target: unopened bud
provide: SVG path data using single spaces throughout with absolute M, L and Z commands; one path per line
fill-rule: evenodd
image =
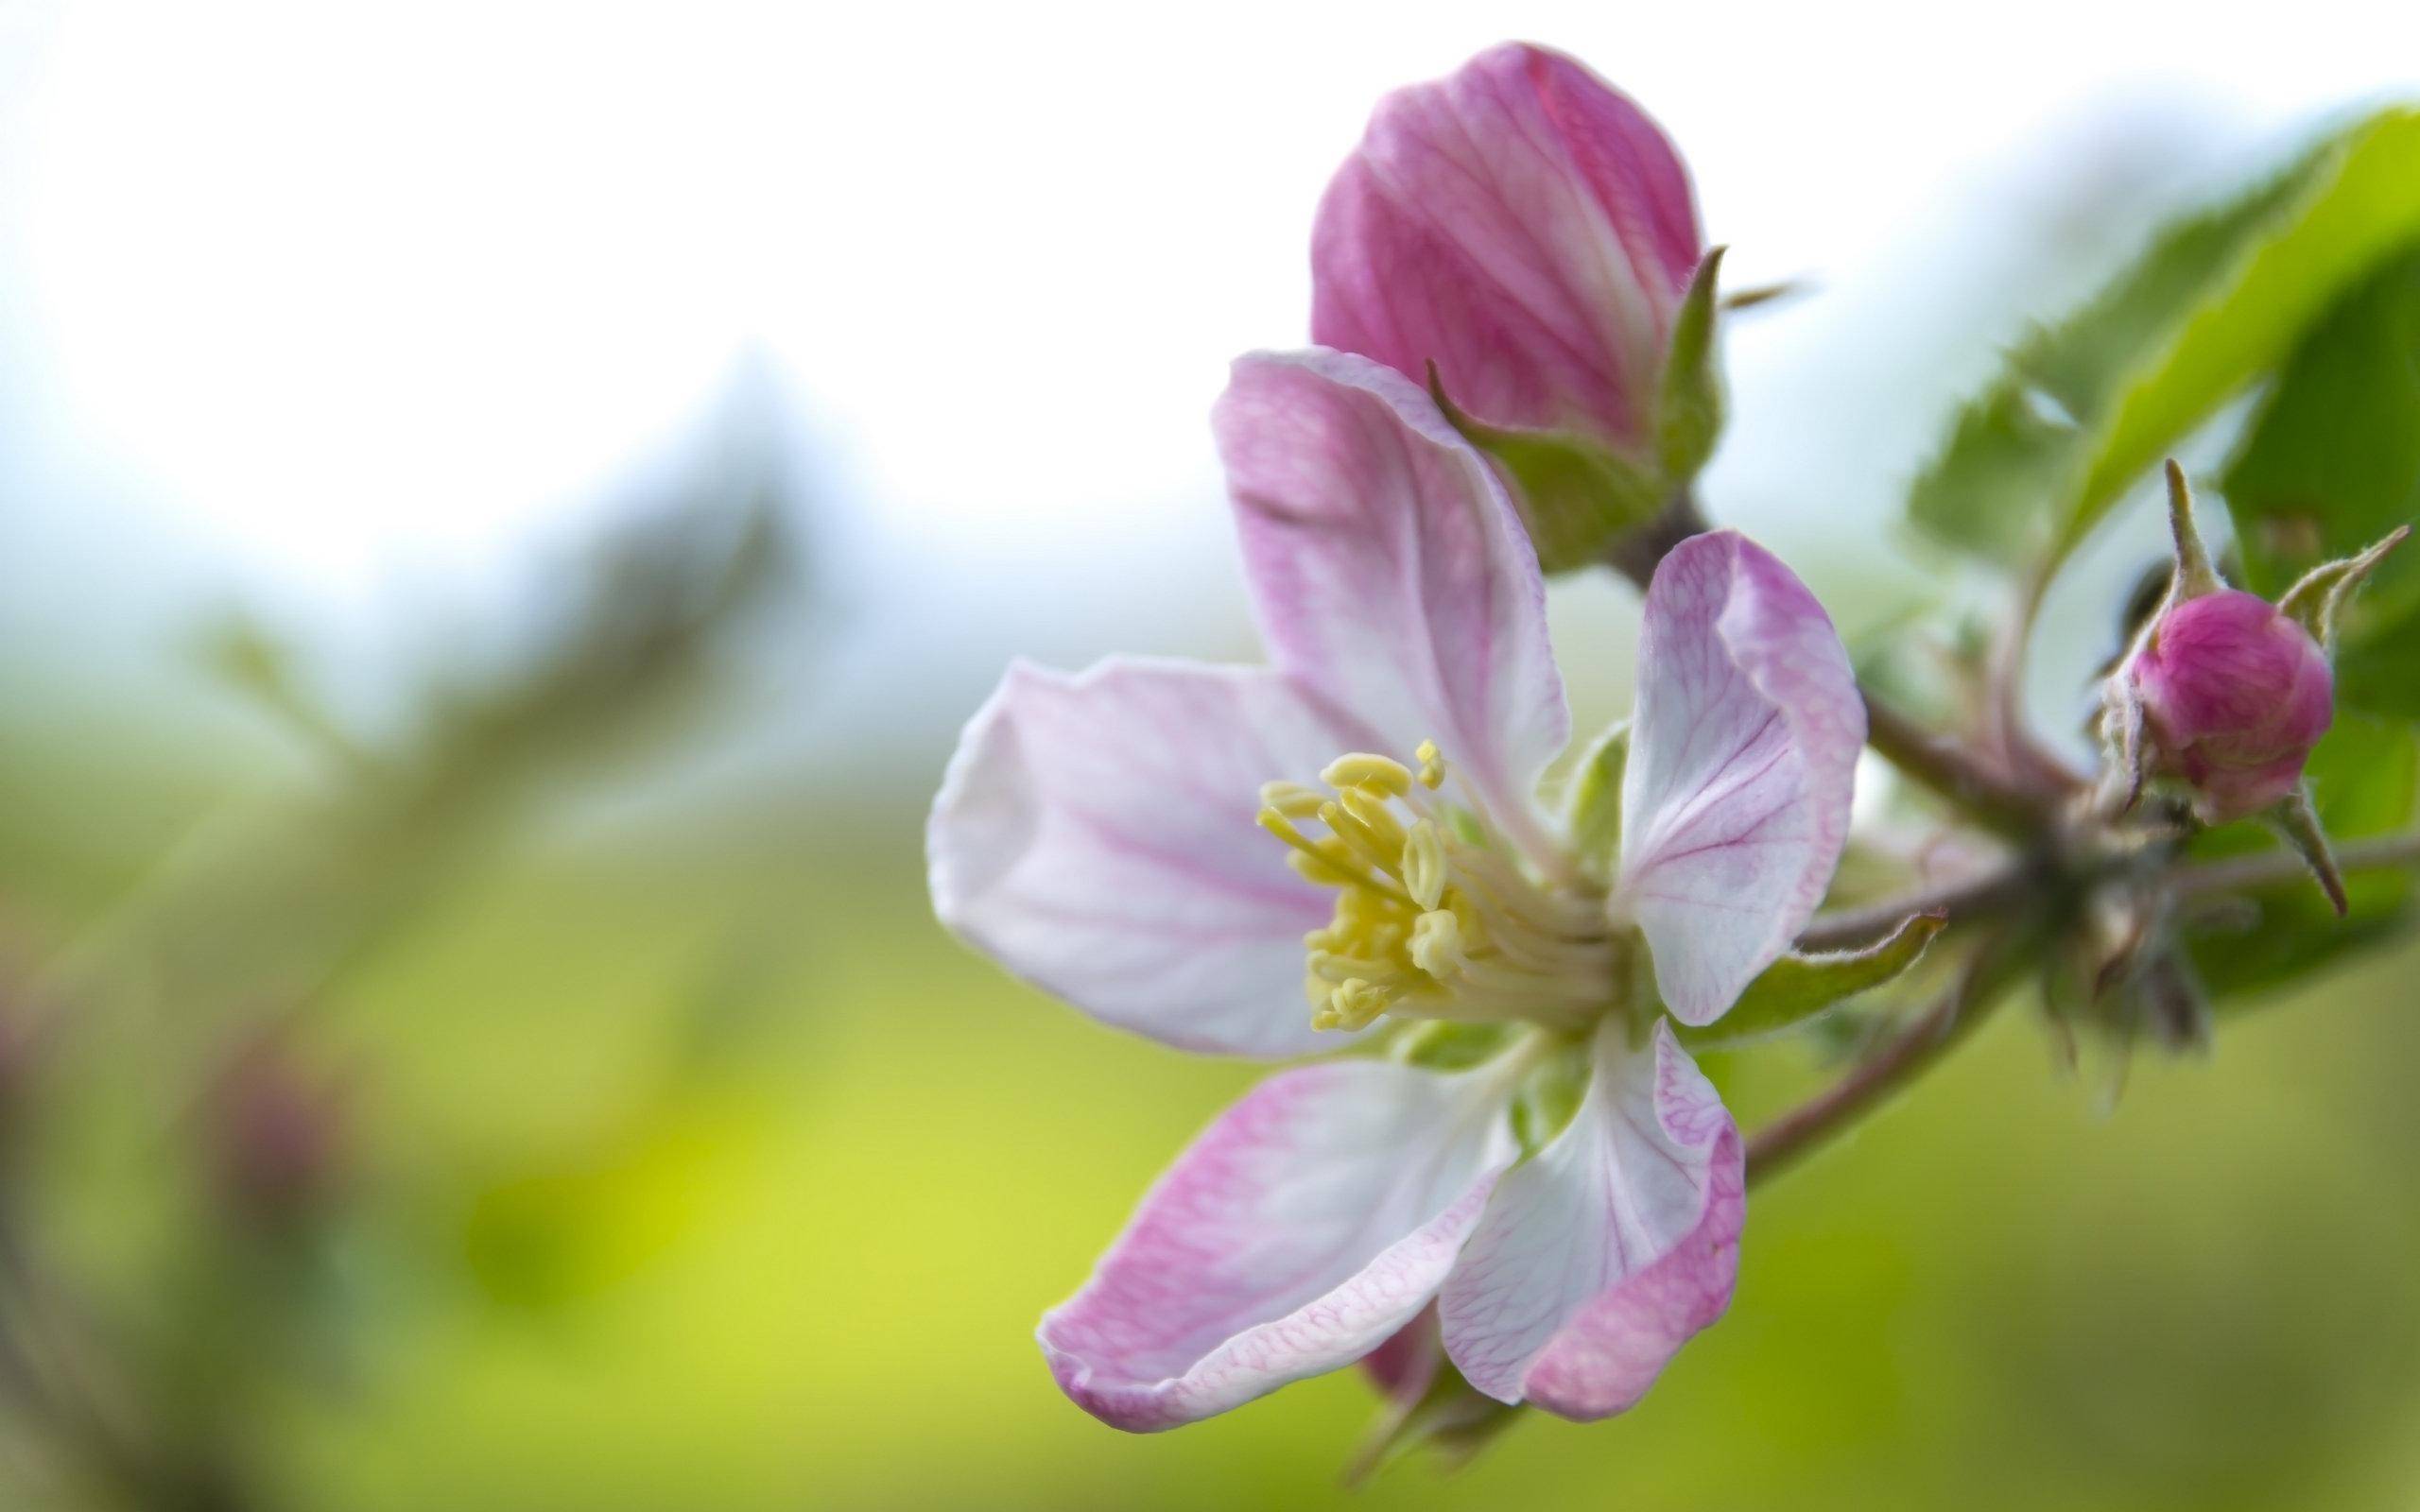
M 1673 146 L 1640 107 L 1570 57 L 1529 44 L 1508 43 L 1484 52 L 1449 77 L 1397 91 L 1378 107 L 1360 144 L 1327 188 L 1313 232 L 1312 335 L 1318 344 L 1368 356 L 1428 385 L 1450 421 L 1506 473 L 1549 574 L 1599 561 L 1611 541 L 1647 524 L 1711 454 L 1721 421 L 1714 257 L 1703 243 L 1688 174 Z
M 2158 616 L 2123 671 L 2141 708 L 2151 768 L 2185 782 L 2194 792 L 2197 811 L 2206 822 L 2222 822 L 2265 810 L 2296 791 L 2308 754 L 2333 720 L 2333 676 L 2325 654 L 2304 627 L 2257 595 L 2238 590 L 2225 590 L 2170 603 Z
M 296 1060 L 283 1034 L 263 1030 L 238 1046 L 219 1071 L 207 1106 L 209 1151 L 221 1194 L 242 1217 L 283 1224 L 302 1217 L 329 1195 L 337 1175 L 344 1115 L 342 1088 L 307 1072 Z

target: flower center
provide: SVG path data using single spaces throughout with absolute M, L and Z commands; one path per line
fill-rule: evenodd
M 1383 1015 L 1477 1022 L 1530 1021 L 1578 1028 L 1613 1003 L 1619 959 L 1601 895 L 1582 884 L 1547 885 L 1534 879 L 1495 832 L 1477 800 L 1456 805 L 1441 796 L 1449 771 L 1432 741 L 1416 752 L 1417 770 L 1384 756 L 1361 753 L 1341 756 L 1321 774 L 1330 792 L 1282 781 L 1264 785 L 1258 822 L 1292 850 L 1287 860 L 1305 879 L 1338 890 L 1329 925 L 1307 934 L 1305 988 L 1315 1029 L 1357 1030 Z

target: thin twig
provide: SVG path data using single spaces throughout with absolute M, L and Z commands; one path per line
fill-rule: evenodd
M 1945 799 L 1985 828 L 2007 837 L 2031 841 L 2044 830 L 2048 805 L 2045 799 L 1982 764 L 1960 745 L 1925 730 L 1860 686 L 1867 715 L 1868 744 L 1904 775 Z
M 1970 752 L 1911 722 L 1860 686 L 1867 714 L 1868 744 L 1905 775 L 1944 798 L 1984 827 L 2003 835 L 2028 841 L 2038 835 L 2054 797 L 2035 793 L 2012 777 L 1983 765 Z M 1608 554 L 1606 562 L 1645 592 L 1664 556 L 1681 541 L 1711 528 L 1686 490 L 1676 493 L 1655 519 L 1619 538 Z
M 2180 895 L 2195 896 L 2249 889 L 2302 879 L 2309 869 L 2300 855 L 2281 850 L 2178 868 L 2172 874 L 2173 886 Z M 2334 850 L 2338 868 L 2344 871 L 2386 868 L 2420 865 L 2420 833 L 2408 833 L 2351 842 Z
M 1914 1078 L 1979 1026 L 2004 994 L 2001 971 L 2012 955 L 2002 938 L 1986 943 L 1966 962 L 1956 983 L 1927 1011 L 1831 1088 L 1763 1126 L 1747 1143 L 1745 1175 L 1751 1187 L 1783 1170 L 1876 1108 L 1889 1094 Z
M 2021 900 L 2034 884 L 2030 868 L 2014 862 L 1958 882 L 1917 889 L 1868 905 L 1819 914 L 1803 929 L 1794 945 L 1799 952 L 1813 954 L 1861 947 L 1881 938 L 1913 915 L 1941 914 L 1955 921 L 1998 911 Z

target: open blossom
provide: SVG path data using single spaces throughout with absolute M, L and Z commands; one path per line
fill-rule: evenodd
M 1313 340 L 1373 357 L 1421 382 L 1431 360 L 1455 404 L 1491 425 L 1576 433 L 1616 447 L 1641 440 L 1651 429 L 1654 387 L 1678 306 L 1704 250 L 1687 173 L 1669 141 L 1638 107 L 1571 58 L 1530 44 L 1506 43 L 1481 54 L 1450 77 L 1396 91 L 1378 106 L 1362 142 L 1335 177 L 1320 207 L 1313 240 Z
M 1270 666 L 1258 669 L 1115 658 L 1074 678 L 1016 664 L 966 731 L 930 820 L 931 887 L 942 920 L 1013 971 L 1107 1022 L 1186 1049 L 1277 1057 L 1383 1040 L 1401 1050 L 1436 1022 L 1497 1026 L 1499 1048 L 1475 1064 L 1434 1070 L 1409 1055 L 1352 1054 L 1276 1073 L 1210 1125 L 1156 1185 L 1080 1292 L 1044 1317 L 1038 1337 L 1058 1382 L 1079 1404 L 1119 1428 L 1153 1431 L 1198 1419 L 1374 1351 L 1434 1302 L 1444 1352 L 1478 1391 L 1584 1419 L 1623 1410 L 1730 1298 L 1745 1202 L 1737 1128 L 1661 1014 L 1704 1025 L 1789 946 L 1828 885 L 1842 843 L 1863 717 L 1841 646 L 1818 603 L 1778 560 L 1733 532 L 1694 537 L 1668 554 L 1649 590 L 1616 846 L 1589 847 L 1535 802 L 1536 782 L 1569 733 L 1535 556 L 1495 475 L 1409 380 L 1361 356 L 1321 351 L 1242 358 L 1215 418 Z M 1514 1106 L 1547 1066 L 1586 1077 L 1560 1129 L 1516 1125 Z
M 2326 655 L 2308 630 L 2266 600 L 2242 590 L 2225 589 L 2170 604 L 2160 614 L 2126 667 L 2146 718 L 2149 742 L 2162 766 L 2191 786 L 2205 818 L 2221 822 L 2266 809 L 2297 790 L 2309 753 L 2333 720 L 2333 677 Z

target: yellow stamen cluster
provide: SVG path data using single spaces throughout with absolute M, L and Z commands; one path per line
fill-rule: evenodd
M 1615 978 L 1615 953 L 1599 897 L 1573 888 L 1550 888 L 1533 881 L 1471 810 L 1452 814 L 1440 795 L 1449 770 L 1434 742 L 1422 743 L 1413 768 L 1378 754 L 1348 753 L 1321 773 L 1328 791 L 1294 782 L 1270 782 L 1263 788 L 1259 823 L 1291 849 L 1288 861 L 1305 879 L 1339 891 L 1329 925 L 1307 934 L 1305 988 L 1315 1028 L 1356 1030 L 1382 1016 L 1583 1023 L 1608 1004 Z

